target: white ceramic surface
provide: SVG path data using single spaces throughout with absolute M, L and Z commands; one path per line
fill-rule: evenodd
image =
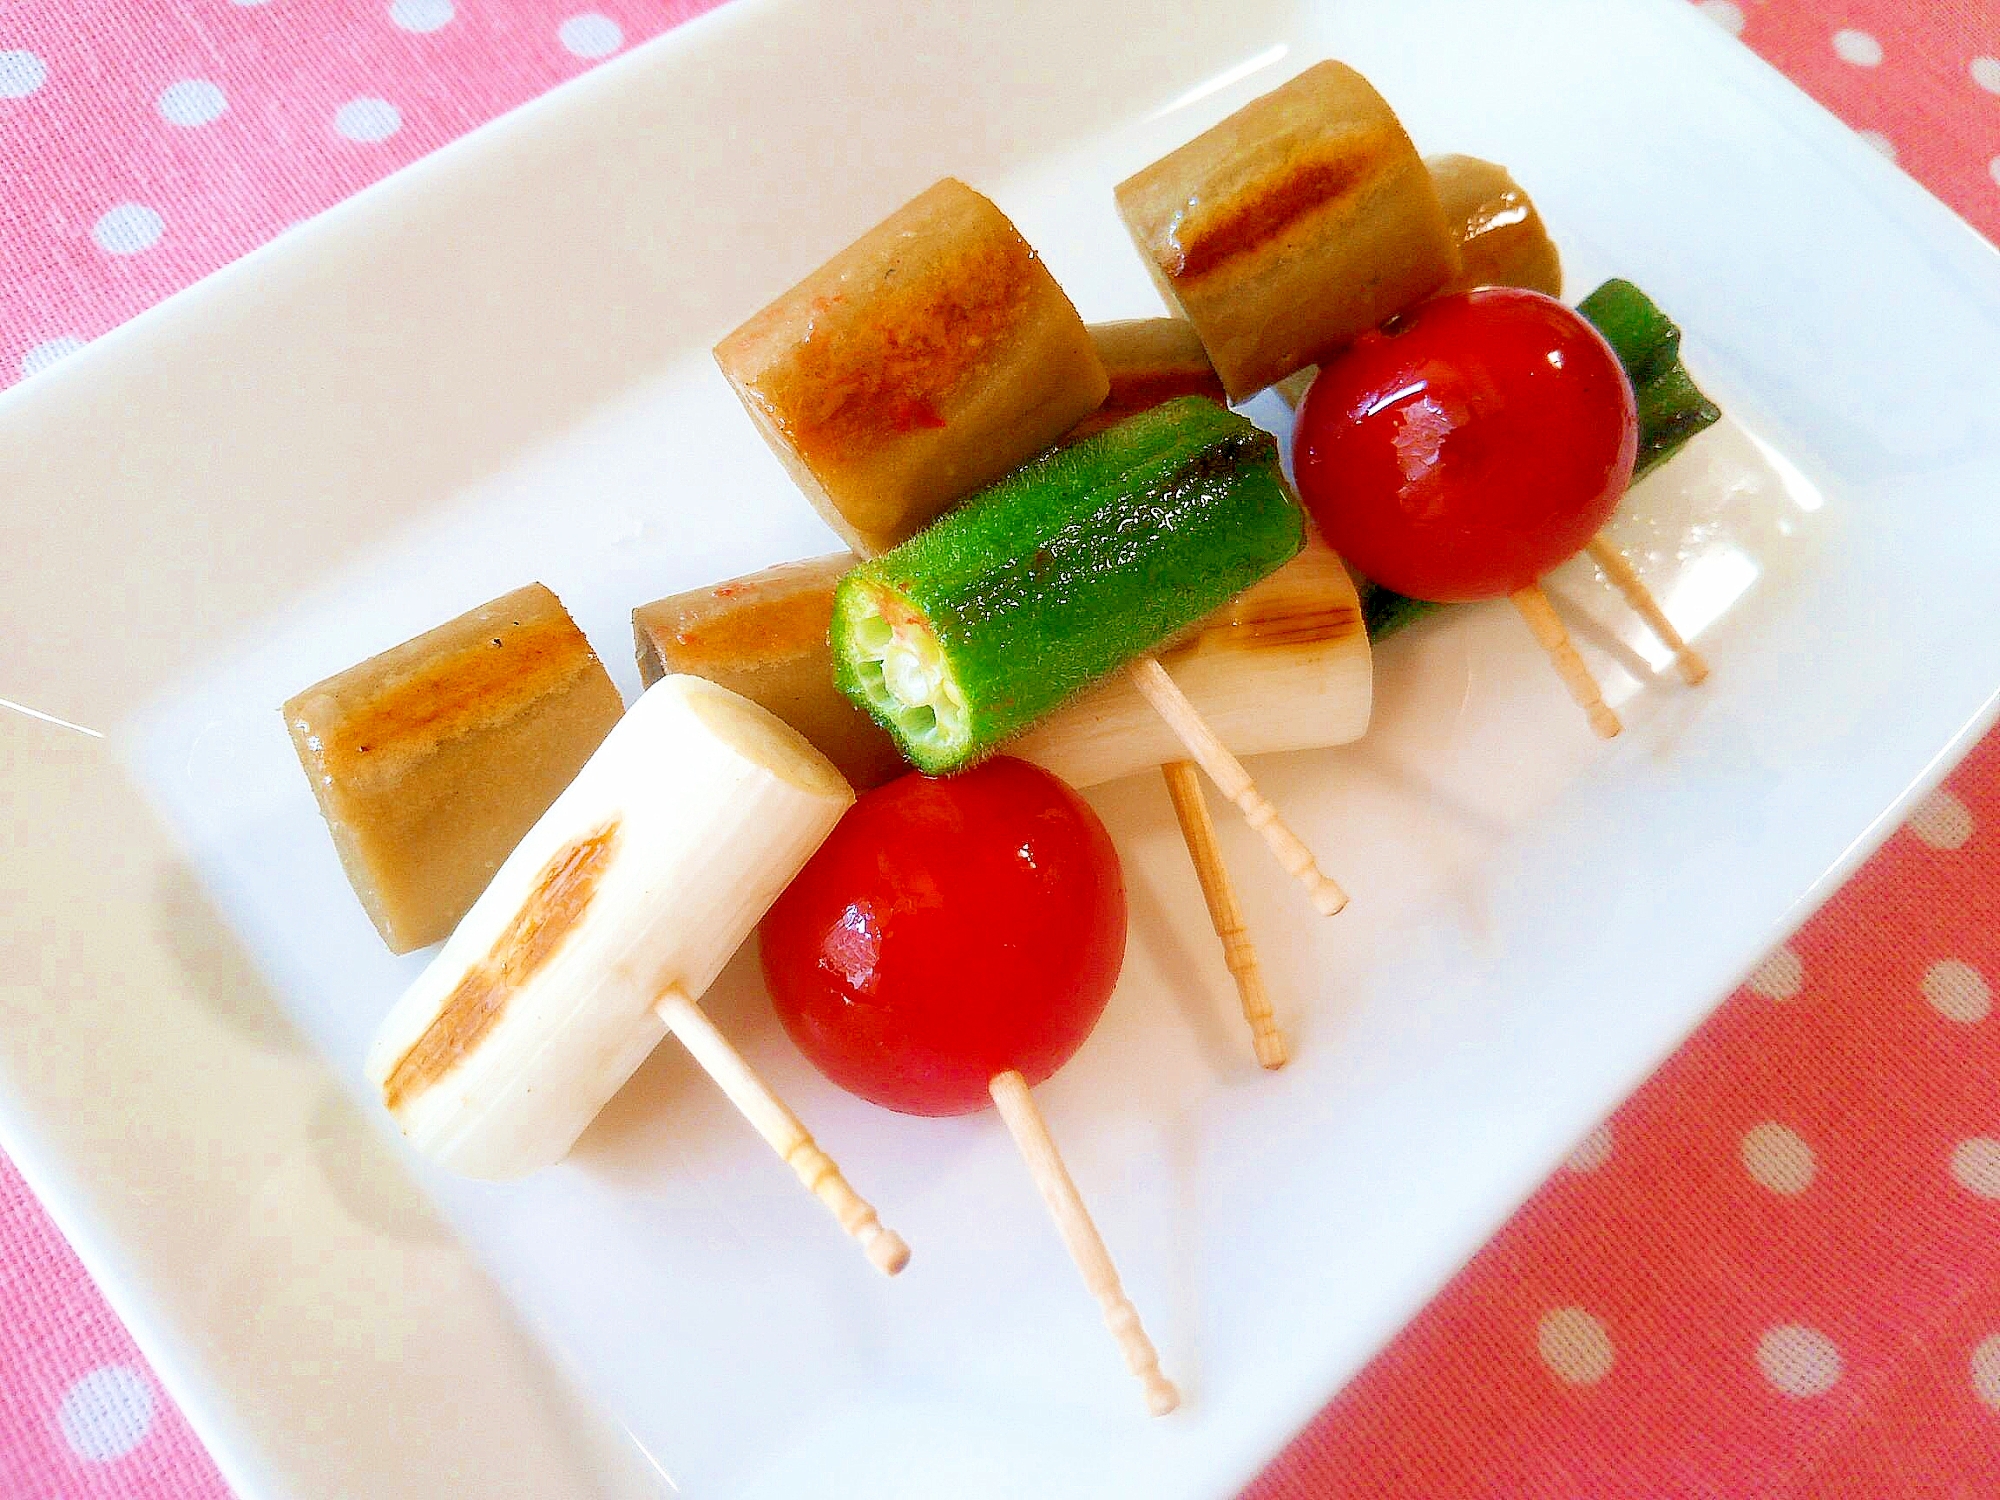
M 1 536 L 23 577 L 0 601 L 4 697 L 110 733 L 107 742 L 0 713 L 9 798 L 0 1074 L 5 1135 L 246 1495 L 624 1494 L 654 1466 L 692 1496 L 1224 1496 L 1437 1288 L 1546 1171 L 1877 838 L 1990 716 L 2000 678 L 2000 530 L 1989 501 L 2000 482 L 2000 265 L 1968 229 L 1678 2 L 1240 4 L 1162 21 L 1135 0 L 960 12 L 904 0 L 831 7 L 739 0 L 364 194 L 0 400 Z M 1649 676 L 1644 639 L 1582 568 L 1555 589 L 1630 722 L 1623 740 L 1597 745 L 1505 610 L 1466 610 L 1381 652 L 1376 732 L 1347 750 L 1264 760 L 1262 781 L 1356 897 L 1336 922 L 1318 921 L 1239 827 L 1223 829 L 1298 1059 L 1275 1078 L 1255 1071 L 1159 786 L 1143 778 L 1093 794 L 1127 857 L 1136 941 L 1106 1022 L 1041 1098 L 1189 1406 L 1150 1424 L 992 1117 L 924 1123 L 877 1113 L 821 1084 L 778 1034 L 746 960 L 726 971 L 711 1004 L 916 1250 L 902 1281 L 881 1282 L 669 1043 L 562 1166 L 514 1189 L 447 1181 L 406 1160 L 373 1111 L 351 1107 L 368 1032 L 419 960 L 386 957 L 344 886 L 274 708 L 299 685 L 534 576 L 557 588 L 632 692 L 627 611 L 643 599 L 830 545 L 706 360 L 711 339 L 910 193 L 949 170 L 995 194 L 1092 318 L 1157 307 L 1111 210 L 1110 184 L 1282 77 L 1331 54 L 1371 75 L 1425 148 L 1506 160 L 1558 228 L 1577 292 L 1614 270 L 1641 283 L 1686 325 L 1697 375 L 1736 417 L 1636 492 L 1616 525 L 1717 668 L 1698 693 Z M 576 1409 L 459 1249 L 464 1244 L 592 1396 Z

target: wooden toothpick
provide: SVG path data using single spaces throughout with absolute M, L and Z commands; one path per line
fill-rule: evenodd
M 1593 730 L 1602 738 L 1616 737 L 1623 727 L 1617 715 L 1605 702 L 1600 688 L 1577 652 L 1561 622 L 1540 586 L 1531 585 L 1508 596 L 1544 649 L 1575 702 L 1584 709 Z
M 853 1190 L 836 1164 L 815 1142 L 803 1125 L 691 997 L 677 986 L 668 988 L 655 1003 L 654 1012 L 805 1185 L 831 1210 L 843 1229 L 861 1245 L 869 1260 L 887 1275 L 896 1275 L 907 1265 L 910 1252 L 901 1237 L 881 1224 L 873 1207 Z
M 1102 1308 L 1104 1319 L 1132 1372 L 1143 1384 L 1148 1411 L 1155 1416 L 1168 1414 L 1180 1404 L 1179 1390 L 1160 1371 L 1157 1354 L 1132 1303 L 1127 1298 L 1109 1253 L 1067 1170 L 1021 1072 L 1008 1070 L 992 1078 L 989 1093 L 1012 1135 L 1082 1277 Z
M 1146 655 L 1131 662 L 1127 668 L 1132 681 L 1222 793 L 1262 835 L 1282 866 L 1305 888 L 1316 909 L 1328 917 L 1339 912 L 1348 899 L 1339 885 L 1320 871 L 1309 849 L 1285 824 L 1235 756 L 1227 749 L 1160 663 Z
M 1679 633 L 1642 579 L 1620 551 L 1600 534 L 1587 544 L 1589 555 L 1664 645 L 1672 651 L 1678 671 L 1688 686 L 1699 685 L 1710 671 L 1704 660 Z
M 1172 761 L 1161 768 L 1216 934 L 1222 945 L 1226 965 L 1234 978 L 1259 1064 L 1268 1069 L 1280 1068 L 1289 1060 L 1286 1039 L 1276 1023 L 1255 947 L 1249 935 L 1233 883 L 1225 866 L 1195 765 L 1189 761 Z

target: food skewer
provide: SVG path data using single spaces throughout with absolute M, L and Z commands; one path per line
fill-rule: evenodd
M 1673 654 L 1677 670 L 1689 686 L 1699 685 L 1709 675 L 1706 662 L 1679 633 L 1636 571 L 1617 548 L 1600 535 L 1591 539 L 1587 546 L 1588 554 L 1659 639 Z
M 695 1003 L 772 902 L 853 803 L 854 791 L 824 756 L 767 710 L 700 678 L 674 675 L 644 693 L 516 847 L 432 961 L 381 1024 L 366 1069 L 411 1145 L 451 1170 L 488 1180 L 517 1178 L 560 1159 L 669 1029 L 885 1273 L 900 1271 L 909 1252 Z
M 1282 1067 L 1290 1060 L 1286 1037 L 1277 1024 L 1256 948 L 1248 933 L 1240 903 L 1223 858 L 1194 762 L 1173 760 L 1160 768 L 1214 928 L 1221 945 L 1226 965 L 1236 985 L 1257 1060 L 1266 1070 Z
M 1593 731 L 1601 738 L 1615 738 L 1622 730 L 1621 720 L 1603 699 L 1601 688 L 1577 652 L 1555 610 L 1539 585 L 1531 585 L 1511 592 L 1509 599 L 1547 655 L 1573 700 L 1583 709 Z
M 1126 670 L 1135 684 L 1225 796 L 1264 839 L 1281 866 L 1304 888 L 1316 910 L 1328 917 L 1344 909 L 1348 899 L 1339 885 L 1321 872 L 1309 848 L 1292 831 L 1257 788 L 1249 773 L 1214 733 L 1154 656 L 1143 656 L 1131 662 Z
M 1303 519 L 1279 468 L 1275 442 L 1249 422 L 1202 397 L 1166 402 L 1099 435 L 1030 463 L 899 547 L 855 568 L 837 585 L 831 635 L 836 685 L 887 729 L 912 765 L 938 775 L 968 766 L 1093 683 L 1137 661 L 1131 682 L 1252 823 L 1325 915 L 1345 901 L 1208 726 L 1150 657 L 1160 646 L 1297 555 L 1306 540 Z
M 870 1261 L 887 1275 L 897 1275 L 907 1266 L 910 1252 L 901 1237 L 881 1224 L 875 1209 L 852 1188 L 838 1166 L 817 1144 L 812 1135 L 685 990 L 669 985 L 652 1007 L 655 1014 L 807 1188 L 827 1206 L 846 1233 L 859 1243 Z
M 1239 756 L 1350 743 L 1366 730 L 1371 710 L 1372 666 L 1358 595 L 1342 563 L 1315 535 L 1295 558 L 1209 616 L 1161 656 L 1180 688 Z M 829 636 L 835 585 L 859 560 L 842 553 L 779 566 L 645 604 L 633 612 L 638 667 L 648 685 L 671 671 L 705 676 L 762 704 L 801 731 L 865 792 L 909 769 L 888 733 L 834 688 Z M 1115 673 L 1007 744 L 1007 752 L 1045 767 L 1076 787 L 1090 786 L 1176 764 L 1192 773 L 1181 744 L 1124 673 Z M 1226 871 L 1203 851 L 1214 848 L 1213 829 L 1197 783 L 1194 804 L 1203 819 L 1189 845 L 1225 957 L 1255 1031 L 1271 1005 Z M 1272 1045 L 1259 1040 L 1258 1059 L 1270 1067 Z
M 1615 736 L 1621 727 L 1540 587 L 1540 577 L 1584 548 L 1604 525 L 1632 480 L 1640 430 L 1634 388 L 1616 351 L 1585 317 L 1545 294 L 1524 289 L 1491 287 L 1439 297 L 1409 310 L 1322 365 L 1300 411 L 1293 455 L 1300 492 L 1328 540 L 1366 576 L 1397 594 L 1444 603 L 1507 597 L 1600 737 Z
M 910 775 L 864 795 L 771 909 L 759 931 L 764 975 L 782 1023 L 811 1061 L 834 1083 L 871 1102 L 909 1115 L 950 1116 L 997 1108 L 1153 1415 L 1164 1415 L 1180 1402 L 1030 1091 L 1066 1063 L 1096 1026 L 1119 976 L 1127 935 L 1126 901 L 1116 851 L 1096 814 L 1060 778 L 1003 755 L 947 779 Z
M 1104 1320 L 1134 1376 L 1141 1381 L 1149 1414 L 1160 1416 L 1174 1411 L 1180 1403 L 1179 1391 L 1161 1372 L 1158 1356 L 1139 1315 L 1125 1293 L 1116 1268 L 1021 1072 L 1010 1069 L 995 1075 L 989 1083 L 990 1097 L 1016 1144 L 1072 1258 L 1103 1311 Z

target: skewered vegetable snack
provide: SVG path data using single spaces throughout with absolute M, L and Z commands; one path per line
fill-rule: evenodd
M 815 1065 L 845 1089 L 891 1109 L 930 1115 L 970 1113 L 991 1103 L 999 1110 L 1153 1414 L 1165 1415 L 1180 1403 L 1030 1091 L 1071 1057 L 1097 1023 L 1119 975 L 1127 936 L 1125 893 L 1116 851 L 1096 814 L 1057 777 L 1001 756 L 948 780 L 909 776 L 865 796 L 766 916 L 760 944 L 768 987 L 787 1030 Z
M 916 1115 L 953 1115 L 984 1109 L 994 1075 L 1013 1068 L 1034 1085 L 1054 1074 L 1085 1041 L 1105 1007 L 1120 972 L 1126 937 L 1125 890 L 1111 839 L 1090 807 L 1051 774 L 1002 755 L 963 775 L 941 780 L 911 774 L 864 796 L 771 909 L 761 928 L 761 963 L 780 1018 L 808 1058 L 840 1087 L 889 1109 Z
M 846 552 L 772 567 L 751 575 L 655 601 L 633 612 L 641 679 L 649 685 L 667 673 L 688 673 L 711 680 L 763 706 L 806 736 L 857 788 L 873 787 L 909 769 L 890 737 L 835 687 L 827 638 L 835 584 L 858 560 Z
M 1561 263 L 1533 204 L 1502 167 L 1465 156 L 1421 160 L 1391 110 L 1359 74 L 1333 61 L 1311 68 L 1117 187 L 1118 208 L 1169 303 L 1186 316 L 1088 327 L 1000 209 L 952 178 L 907 204 L 715 346 L 719 366 L 787 470 L 853 549 L 645 604 L 633 616 L 644 695 L 630 712 L 553 594 L 526 588 L 306 691 L 285 716 L 357 891 L 398 952 L 457 930 L 380 1027 L 367 1073 L 417 1149 L 469 1176 L 513 1178 L 557 1160 L 670 1029 L 883 1270 L 899 1271 L 909 1253 L 699 1008 L 700 995 L 760 918 L 766 979 L 786 1029 L 829 1078 L 868 1100 L 915 1114 L 1000 1110 L 1155 1413 L 1178 1402 L 1029 1093 L 1083 1044 L 1116 982 L 1126 942 L 1125 887 L 1108 834 L 1071 787 L 1162 766 L 1265 1066 L 1286 1056 L 1189 755 L 1330 915 L 1345 902 L 1236 757 L 1352 740 L 1370 717 L 1369 635 L 1440 601 L 1510 595 L 1602 734 L 1618 727 L 1535 579 L 1586 544 L 1695 682 L 1706 669 L 1598 530 L 1628 483 L 1719 416 L 1678 362 L 1679 331 L 1630 283 L 1607 282 L 1574 314 L 1555 301 Z M 1270 437 L 1219 403 L 1307 373 L 1324 360 L 1297 424 L 1298 481 L 1324 535 L 1371 578 L 1367 615 L 1341 558 L 1307 526 Z
M 1393 320 L 1322 369 L 1300 413 L 1294 456 L 1301 493 L 1330 542 L 1365 575 L 1401 593 L 1442 602 L 1499 597 L 1532 587 L 1540 576 L 1584 547 L 1606 521 L 1630 480 L 1638 436 L 1633 394 L 1613 350 L 1586 320 L 1551 298 L 1523 290 L 1491 288 L 1433 300 Z
M 1339 558 L 1315 537 L 1288 563 L 1202 621 L 1159 656 L 1207 722 L 1239 757 L 1346 743 L 1365 733 L 1371 708 L 1372 670 L 1368 640 L 1354 584 Z M 669 670 L 690 671 L 743 694 L 798 728 L 863 791 L 909 770 L 889 735 L 834 687 L 829 635 L 836 582 L 859 561 L 844 553 L 778 567 L 644 606 L 635 612 L 642 677 L 650 683 Z M 1008 744 L 1008 753 L 1053 771 L 1074 786 L 1089 787 L 1185 758 L 1179 741 L 1128 680 L 1115 673 Z
M 593 651 L 553 593 L 537 583 L 502 597 L 308 688 L 283 705 L 283 715 L 352 885 L 389 949 L 400 954 L 440 940 L 452 930 L 521 838 L 581 767 L 623 712 L 619 694 Z
M 658 682 L 621 719 L 580 774 L 529 831 L 431 963 L 384 1020 L 368 1061 L 368 1076 L 416 1148 L 458 1173 L 487 1178 L 516 1178 L 559 1159 L 666 1032 L 652 1007 L 669 986 L 697 998 L 854 799 L 851 788 L 828 761 L 776 717 L 710 682 L 678 675 Z
M 1611 346 L 1634 389 L 1639 431 L 1633 481 L 1665 462 L 1702 431 L 1721 419 L 1721 410 L 1696 387 L 1679 357 L 1680 330 L 1641 290 L 1629 282 L 1613 278 L 1580 302 L 1575 310 L 1591 322 Z M 1431 601 L 1412 598 L 1370 580 L 1361 585 L 1362 608 L 1371 642 L 1383 639 L 1439 607 Z
M 1166 298 L 1191 321 L 1232 399 L 1242 399 L 1345 346 L 1389 316 L 1448 283 L 1459 271 L 1454 246 L 1432 179 L 1394 113 L 1365 78 L 1331 60 L 1314 66 L 1117 186 L 1118 209 Z
M 1132 658 L 1162 643 L 1287 561 L 1303 544 L 1303 518 L 1281 473 L 1275 441 L 1249 422 L 1200 397 L 1177 399 L 1025 467 L 896 550 L 855 569 L 837 586 L 832 638 L 837 683 L 889 730 L 908 759 L 924 771 L 943 772 L 967 765 Z
M 990 200 L 949 177 L 914 199 L 728 336 L 714 350 L 718 363 L 764 436 L 830 526 L 860 555 L 870 556 L 906 540 L 953 502 L 997 479 L 1047 446 L 1102 403 L 1109 383 L 1078 313 L 1029 245 Z

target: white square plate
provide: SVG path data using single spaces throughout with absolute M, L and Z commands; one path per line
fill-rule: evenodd
M 973 8 L 738 0 L 366 192 L 0 400 L 6 696 L 111 737 L 0 714 L 7 779 L 5 1137 L 245 1495 L 586 1494 L 646 1482 L 636 1450 L 693 1496 L 1220 1496 L 1241 1483 L 1457 1267 L 1536 1182 L 1881 835 L 1990 717 L 1999 680 L 2000 265 L 1967 228 L 1679 2 L 1236 4 L 1167 17 L 1134 0 Z M 1598 746 L 1506 610 L 1461 610 L 1380 653 L 1376 731 L 1352 748 L 1264 761 L 1262 782 L 1356 897 L 1338 922 L 1318 922 L 1239 828 L 1224 829 L 1298 1059 L 1280 1076 L 1254 1070 L 1158 785 L 1144 777 L 1094 794 L 1126 856 L 1135 943 L 1105 1023 L 1041 1098 L 1189 1406 L 1148 1423 L 995 1120 L 902 1120 L 838 1095 L 785 1044 L 740 959 L 711 1004 L 916 1250 L 906 1277 L 881 1282 L 671 1046 L 659 1052 L 566 1164 L 514 1189 L 448 1181 L 418 1167 L 356 1100 L 365 1038 L 419 960 L 386 957 L 345 888 L 274 708 L 300 685 L 533 577 L 557 589 L 632 692 L 627 611 L 647 598 L 830 545 L 707 361 L 711 340 L 897 203 L 948 171 L 993 193 L 1092 319 L 1157 310 L 1109 198 L 1115 180 L 1308 63 L 1331 54 L 1371 76 L 1427 151 L 1462 150 L 1508 162 L 1562 240 L 1574 294 L 1613 271 L 1638 281 L 1687 327 L 1690 363 L 1734 417 L 1637 492 L 1616 525 L 1717 668 L 1699 692 L 1649 676 L 1646 641 L 1584 570 L 1555 588 L 1631 727 Z M 468 1248 L 590 1397 L 575 1405 L 465 1256 Z

